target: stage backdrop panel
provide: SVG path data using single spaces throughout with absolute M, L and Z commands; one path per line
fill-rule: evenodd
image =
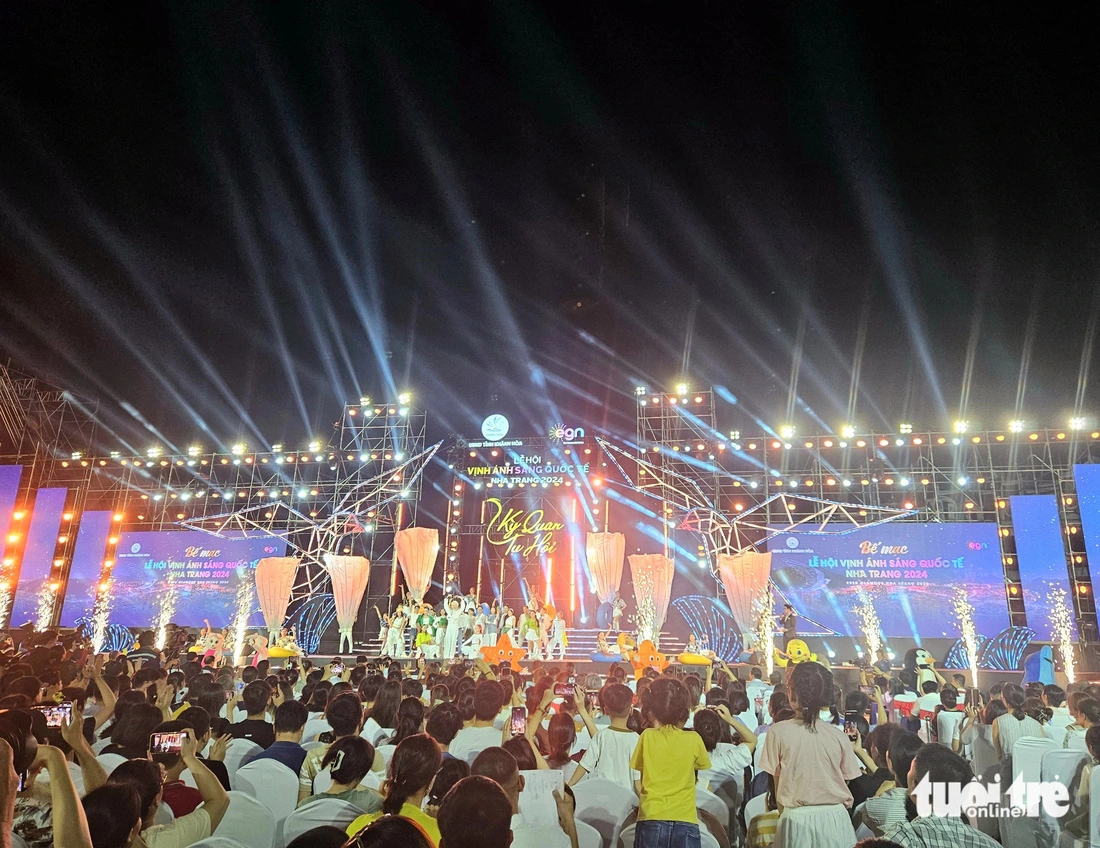
M 78 618 L 90 615 L 94 605 L 97 587 L 102 572 L 107 544 L 113 521 L 113 511 L 86 511 L 81 516 L 71 565 L 69 570 L 60 620 L 61 627 L 73 627 Z
M 803 619 L 798 626 L 801 633 L 826 632 L 857 636 L 861 633 L 858 619 L 852 609 L 861 603 L 861 588 L 875 606 L 884 636 L 912 638 L 952 638 L 960 635 L 951 610 L 955 586 L 965 587 L 974 609 L 977 633 L 992 637 L 1010 625 L 996 524 L 922 524 L 897 522 L 840 534 L 781 533 L 768 541 L 773 554 L 772 581 Z
M 1073 470 L 1077 493 L 1079 510 L 1090 566 L 1100 562 L 1100 464 L 1075 465 Z
M 254 568 L 262 557 L 285 555 L 286 543 L 280 538 L 264 535 L 222 539 L 200 531 L 133 531 L 120 534 L 113 571 L 113 599 L 111 621 L 131 627 L 149 627 L 159 609 L 159 602 L 171 574 L 180 594 L 173 620 L 181 625 L 201 626 L 205 618 L 218 628 L 228 625 L 235 614 L 237 588 L 242 580 L 254 583 Z M 264 622 L 257 603 L 249 626 L 263 626 Z
M 51 572 L 58 543 L 68 490 L 64 488 L 43 488 L 36 492 L 18 577 L 15 596 L 9 621 L 12 627 L 37 620 L 38 596 Z
M 1062 528 L 1055 495 L 1030 495 L 1010 497 L 1013 530 L 1015 534 L 1017 559 L 1028 626 L 1032 628 L 1040 641 L 1052 641 L 1052 606 L 1049 592 L 1060 588 L 1066 593 L 1067 603 L 1072 603 Z M 1074 640 L 1077 636 L 1075 621 L 1073 626 Z

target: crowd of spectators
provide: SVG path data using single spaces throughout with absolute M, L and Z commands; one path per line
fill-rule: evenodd
M 230 830 L 239 839 L 240 794 L 268 795 L 244 778 L 250 771 L 292 788 L 270 814 L 282 822 L 302 816 L 316 825 L 279 846 L 444 846 L 448 848 L 679 848 L 688 846 L 778 848 L 920 848 L 1040 845 L 1040 826 L 1006 822 L 993 811 L 922 814 L 915 791 L 923 783 L 1012 783 L 1014 753 L 1041 739 L 1046 748 L 1080 754 L 1065 781 L 1071 807 L 1053 826 L 1064 840 L 1088 845 L 1090 772 L 1100 749 L 1100 685 L 1056 686 L 997 684 L 981 694 L 960 675 L 919 684 L 909 672 L 866 668 L 852 691 L 842 692 L 828 667 L 810 661 L 768 674 L 758 667 L 733 669 L 723 663 L 634 674 L 615 664 L 604 674 L 582 674 L 570 664 L 533 664 L 523 672 L 479 662 L 409 664 L 361 657 L 320 665 L 305 659 L 274 669 L 265 661 L 241 668 L 206 668 L 195 654 L 162 655 L 144 633 L 131 655 L 93 655 L 85 642 L 48 631 L 0 655 L 0 803 L 3 843 L 40 848 L 188 848 Z

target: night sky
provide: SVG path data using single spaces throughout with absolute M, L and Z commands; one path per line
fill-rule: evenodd
M 1083 386 L 1099 304 L 1097 53 L 1091 26 L 1069 10 L 1061 21 L 1006 17 L 1004 4 L 830 6 L 813 3 L 509 3 L 2 3 L 0 11 L 0 349 L 16 366 L 100 402 L 101 448 L 303 442 L 328 435 L 344 401 L 411 388 L 430 415 L 430 435 L 474 434 L 487 412 L 506 411 L 532 434 L 559 420 L 631 434 L 634 386 L 719 385 L 739 401 L 722 412 L 722 426 L 754 431 L 792 419 L 801 433 L 833 431 L 850 419 L 866 428 L 945 427 L 961 413 L 979 426 L 1002 428 L 1011 417 L 1062 427 L 1072 412 L 1100 413 L 1095 378 Z

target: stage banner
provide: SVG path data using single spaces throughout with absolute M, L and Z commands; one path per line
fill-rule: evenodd
M 621 533 L 590 533 L 586 534 L 585 549 L 590 572 L 593 591 L 602 603 L 610 603 L 619 589 L 621 583 L 625 554 L 625 536 Z
M 359 556 L 339 556 L 325 553 L 324 560 L 331 579 L 338 623 L 341 630 L 347 630 L 353 626 L 357 616 L 359 606 L 367 587 L 370 563 L 367 558 Z
M 201 626 L 206 618 L 216 627 L 227 626 L 236 615 L 238 589 L 241 581 L 254 582 L 253 570 L 262 558 L 286 554 L 286 540 L 264 534 L 224 538 L 194 530 L 175 531 L 131 531 L 120 534 L 112 576 L 111 622 L 130 627 L 150 627 L 157 617 L 162 599 L 170 584 L 178 595 L 172 620 L 183 626 Z M 249 626 L 261 626 L 264 622 L 258 610 L 249 620 Z
M 395 546 L 397 558 L 406 582 L 410 596 L 418 603 L 420 603 L 431 584 L 431 579 L 439 549 L 439 530 L 420 527 L 411 527 L 397 531 L 395 535 Z
M 635 618 L 639 643 L 648 639 L 658 646 L 660 632 L 666 617 L 675 569 L 673 559 L 657 554 L 631 555 L 629 559 L 637 611 Z
M 976 633 L 992 638 L 1010 625 L 997 524 L 990 523 L 931 524 L 895 522 L 838 533 L 778 532 L 767 543 L 773 555 L 771 581 L 781 597 L 792 604 L 800 617 L 799 631 L 860 637 L 862 632 L 856 610 L 867 599 L 874 605 L 884 636 L 912 638 L 956 638 L 960 635 L 952 610 L 957 586 L 964 589 L 973 608 Z
M 770 577 L 773 556 L 771 552 L 763 553 L 750 551 L 734 555 L 723 554 L 716 557 L 721 580 L 730 609 L 742 635 L 756 631 L 752 605 L 760 593 L 767 590 Z
M 1070 604 L 1072 599 L 1062 527 L 1055 495 L 1026 495 L 1010 497 L 1012 524 L 1016 542 L 1017 561 L 1028 626 L 1035 630 L 1037 641 L 1052 641 L 1056 639 L 1053 620 L 1055 607 L 1052 592 L 1060 589 Z M 1071 623 L 1073 638 L 1077 640 L 1076 621 Z
M 255 584 L 258 601 L 269 632 L 269 640 L 273 643 L 283 625 L 300 561 L 298 557 L 265 557 L 257 563 L 255 571 Z

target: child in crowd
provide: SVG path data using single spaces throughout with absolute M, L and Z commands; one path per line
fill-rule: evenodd
M 627 686 L 611 682 L 599 692 L 600 709 L 610 717 L 611 723 L 609 727 L 597 730 L 584 706 L 584 692 L 578 693 L 577 701 L 578 710 L 593 737 L 569 781 L 569 785 L 574 785 L 587 774 L 613 781 L 632 791 L 637 774 L 631 770 L 631 760 L 640 737 L 626 726 L 633 710 L 633 695 Z
M 659 677 L 647 687 L 641 708 L 649 727 L 641 733 L 631 760 L 631 767 L 640 774 L 634 785 L 640 799 L 634 846 L 638 848 L 699 848 L 701 843 L 695 797 L 696 771 L 709 768 L 711 763 L 700 735 L 683 729 L 690 711 L 689 695 L 683 684 L 675 678 Z
M 846 783 L 863 773 L 851 743 L 842 729 L 820 720 L 820 711 L 834 700 L 832 673 L 816 662 L 804 662 L 788 670 L 788 698 L 797 715 L 795 719 L 774 724 L 766 735 L 759 768 L 776 778 L 776 796 L 780 817 L 776 835 L 776 845 L 784 846 L 812 845 L 816 848 L 852 848 L 855 842 L 848 809 L 854 800 Z

